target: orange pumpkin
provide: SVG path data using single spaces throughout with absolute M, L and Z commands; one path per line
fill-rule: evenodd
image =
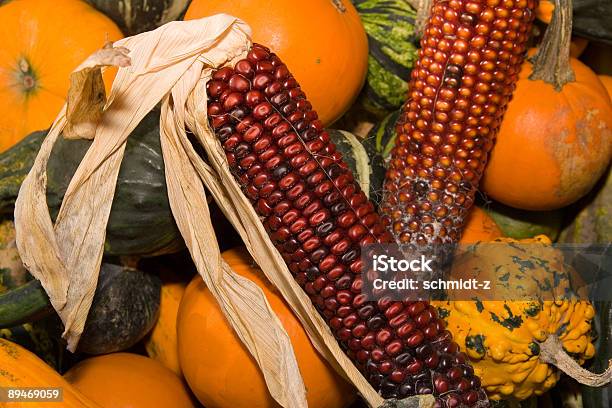
M 552 18 L 552 16 L 555 6 L 553 1 L 547 0 L 541 0 L 538 5 L 536 12 L 536 17 L 541 21 L 547 24 L 549 24 Z
M 607 91 L 609 96 L 612 98 L 612 76 L 602 75 L 600 75 L 598 76 L 602 84 L 603 84 Z
M 62 402 L 53 401 L 45 402 L 15 402 L 0 406 L 14 408 L 59 408 L 100 408 L 98 405 L 69 384 L 63 377 L 36 355 L 19 345 L 0 337 L 0 388 L 58 388 L 62 390 Z
M 289 2 L 285 0 L 269 0 L 262 2 L 247 0 L 193 0 L 185 15 L 185 19 L 194 19 L 221 13 L 234 15 L 249 24 L 253 31 L 253 41 L 271 48 L 286 64 L 301 86 L 325 126 L 329 125 L 346 112 L 356 98 L 363 84 L 367 72 L 368 54 L 367 38 L 358 13 L 349 0 L 314 0 Z
M 12 0 L 0 6 L 0 32 L 3 39 L 2 51 L 0 55 L 0 137 L 0 152 L 6 150 L 31 132 L 48 128 L 52 123 L 65 101 L 69 85 L 69 74 L 93 52 L 103 46 L 106 41 L 115 41 L 122 37 L 121 32 L 111 20 L 82 0 Z
M 485 211 L 478 207 L 473 207 L 470 211 L 465 224 L 460 242 L 460 244 L 470 244 L 480 241 L 485 242 L 492 241 L 503 236 L 502 232 L 495 222 Z
M 145 341 L 145 347 L 149 356 L 174 372 L 178 375 L 182 376 L 178 355 L 176 320 L 181 299 L 185 291 L 187 283 L 180 280 L 172 280 L 162 274 L 163 284 L 161 290 L 161 297 L 159 317 L 152 331 Z
M 171 371 L 154 360 L 140 355 L 125 353 L 115 353 L 90 358 L 82 361 L 73 367 L 63 377 L 83 394 L 104 408 L 139 408 L 162 407 L 189 408 L 195 407 L 187 390 L 180 378 Z
M 268 392 L 264 379 L 255 362 L 224 317 L 216 301 L 199 276 L 196 276 L 188 286 L 180 305 L 177 326 L 180 362 L 183 373 L 191 389 L 203 405 L 209 408 L 232 408 L 236 407 L 265 408 L 279 407 Z M 261 287 L 272 308 L 277 315 L 290 337 L 305 384 L 309 407 L 339 408 L 347 406 L 354 398 L 354 391 L 327 364 L 315 350 L 302 327 L 280 295 L 269 283 L 244 249 L 233 249 L 223 253 L 223 257 L 235 272 L 251 280 Z
M 534 81 L 527 79 L 532 71 L 532 63 L 526 62 L 522 69 L 516 90 L 505 114 L 497 140 L 483 178 L 482 186 L 484 191 L 494 199 L 512 207 L 530 210 L 547 210 L 561 208 L 578 200 L 590 190 L 609 164 L 612 153 L 612 105 L 605 89 L 596 74 L 578 60 L 571 58 L 570 64 L 575 74 L 575 81 L 566 83 L 558 93 L 552 85 L 539 80 Z

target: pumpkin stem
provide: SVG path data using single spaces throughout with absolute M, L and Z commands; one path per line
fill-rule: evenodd
M 563 372 L 582 384 L 592 387 L 598 387 L 606 385 L 612 381 L 612 361 L 610 361 L 607 369 L 602 374 L 595 374 L 583 368 L 563 350 L 562 344 L 559 338 L 554 335 L 550 335 L 544 342 L 540 343 L 540 360 L 548 364 L 552 364 Z
M 25 58 L 22 57 L 19 62 L 19 68 L 23 74 L 27 74 L 30 70 L 30 66 L 28 62 Z
M 332 0 L 332 3 L 337 10 L 341 13 L 345 13 L 346 12 L 346 8 L 343 3 L 342 0 Z
M 23 92 L 28 93 L 35 89 L 37 84 L 35 76 L 28 61 L 24 56 L 18 62 L 19 74 L 20 80 L 23 86 Z
M 570 64 L 570 54 L 572 23 L 572 0 L 554 0 L 555 7 L 553 13 L 551 21 L 545 32 L 542 42 L 537 52 L 530 60 L 534 64 L 532 73 L 529 78 L 531 80 L 541 80 L 554 86 L 555 89 L 558 93 L 566 83 L 575 81 L 575 76 Z

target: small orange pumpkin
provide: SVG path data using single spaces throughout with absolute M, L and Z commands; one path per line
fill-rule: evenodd
M 478 207 L 473 207 L 470 211 L 465 224 L 460 242 L 460 244 L 470 244 L 480 241 L 485 242 L 492 241 L 503 236 L 502 232 L 495 222 L 485 211 Z
M 62 390 L 62 402 L 54 401 L 34 403 L 30 401 L 26 402 L 13 402 L 2 406 L 14 408 L 28 408 L 32 407 L 41 408 L 100 408 L 100 406 L 73 387 L 58 373 L 36 355 L 19 345 L 0 337 L 0 387 L 5 389 L 14 388 L 57 388 Z
M 181 280 L 171 279 L 168 274 L 162 273 L 161 275 L 163 283 L 161 290 L 161 297 L 159 317 L 152 331 L 145 341 L 145 348 L 149 356 L 174 372 L 178 375 L 182 376 L 178 355 L 176 324 L 178 311 L 181 299 L 188 283 Z
M 358 95 L 366 76 L 368 59 L 368 46 L 366 34 L 357 11 L 349 0 L 311 0 L 299 2 L 288 2 L 284 0 L 269 0 L 262 2 L 247 0 L 193 0 L 186 13 L 185 19 L 196 19 L 220 13 L 227 13 L 242 19 L 252 28 L 253 41 L 267 46 L 281 58 L 298 81 L 325 126 L 329 125 L 346 112 Z
M 563 207 L 574 202 L 586 194 L 594 185 L 609 164 L 612 153 L 612 105 L 606 90 L 595 73 L 578 60 L 571 58 L 570 63 L 575 75 L 575 81 L 566 83 L 558 93 L 552 85 L 540 80 L 529 80 L 533 64 L 525 62 L 512 100 L 509 104 L 482 181 L 483 190 L 494 199 L 512 207 L 530 210 L 549 210 Z
M 82 0 L 12 0 L 0 6 L 0 24 L 3 42 L 0 60 L 0 152 L 9 148 L 33 131 L 46 129 L 51 125 L 65 101 L 69 86 L 69 74 L 92 53 L 103 46 L 106 41 L 115 41 L 123 37 L 119 28 L 108 18 Z M 106 83 L 112 78 L 112 71 L 108 71 Z
M 604 75 L 599 75 L 598 77 L 602 84 L 603 84 L 607 91 L 609 96 L 612 98 L 612 76 Z
M 249 353 L 224 317 L 216 301 L 199 276 L 196 276 L 188 286 L 184 294 L 180 305 L 177 326 L 180 364 L 185 378 L 193 392 L 202 404 L 208 408 L 231 408 L 238 407 L 261 408 L 278 408 L 279 406 L 269 394 L 262 374 Z M 308 405 L 312 407 L 339 408 L 348 406 L 354 399 L 355 394 L 351 387 L 332 370 L 313 347 L 301 325 L 277 291 L 266 279 L 244 248 L 225 251 L 222 256 L 235 272 L 251 280 L 261 287 L 270 305 L 279 318 L 291 340 L 307 392 Z
M 154 360 L 140 355 L 125 353 L 115 353 L 90 358 L 82 361 L 73 367 L 63 377 L 83 394 L 104 408 L 139 408 L 162 407 L 191 408 L 195 407 L 187 390 L 180 378 L 171 371 Z

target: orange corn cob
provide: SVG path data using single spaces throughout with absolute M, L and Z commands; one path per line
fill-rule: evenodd
M 232 173 L 260 217 L 266 230 L 294 276 L 328 324 L 342 348 L 373 386 L 384 398 L 403 398 L 411 395 L 433 393 L 440 407 L 487 405 L 488 401 L 478 378 L 432 306 L 427 302 L 398 302 L 383 298 L 377 302 L 369 301 L 362 291 L 361 245 L 373 243 L 390 243 L 392 239 L 324 129 L 295 79 L 278 57 L 262 46 L 254 44 L 246 58 L 215 73 L 207 88 L 209 100 L 208 111 L 210 123 L 223 147 Z
M 526 51 L 537 0 L 434 0 L 421 43 L 418 61 L 412 73 L 409 95 L 397 124 L 397 138 L 386 176 L 381 216 L 399 244 L 415 244 L 420 247 L 432 244 L 455 243 L 459 240 L 465 219 L 471 206 L 508 102 L 511 98 Z

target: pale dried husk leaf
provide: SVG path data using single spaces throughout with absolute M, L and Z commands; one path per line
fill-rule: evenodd
M 67 139 L 94 139 L 96 128 L 102 117 L 106 101 L 106 94 L 102 74 L 102 68 L 110 66 L 125 67 L 130 66 L 129 50 L 123 47 L 113 47 L 112 43 L 107 43 L 103 48 L 97 51 L 85 60 L 70 76 L 70 86 L 66 105 L 66 115 L 68 119 L 66 126 L 63 130 L 63 136 Z
M 261 369 L 272 397 L 283 407 L 307 407 L 306 393 L 289 337 L 258 286 L 249 280 L 234 273 L 222 258 L 215 238 L 206 197 L 206 188 L 242 237 L 247 248 L 270 281 L 276 286 L 298 317 L 317 350 L 342 375 L 353 383 L 371 407 L 378 407 L 384 402 L 342 351 L 328 327 L 294 279 L 264 230 L 262 223 L 231 174 L 223 150 L 208 124 L 206 104 L 206 84 L 214 69 L 232 63 L 245 56 L 250 44 L 250 29 L 241 21 L 224 14 L 203 19 L 170 23 L 154 31 L 127 38 L 116 43 L 118 53 L 131 60 L 131 66 L 119 70 L 102 114 L 96 92 L 74 92 L 71 97 L 74 104 L 69 112 L 63 107 L 43 144 L 32 169 L 23 183 L 16 205 L 17 244 L 25 265 L 42 284 L 65 326 L 64 334 L 70 350 L 76 349 L 94 293 L 103 252 L 105 232 L 119 169 L 128 136 L 145 115 L 158 103 L 162 103 L 160 133 L 170 205 L 178 226 L 200 274 L 232 326 Z M 51 221 L 46 203 L 46 165 L 54 143 L 68 124 L 69 120 L 85 124 L 86 131 L 94 134 L 93 142 L 71 181 L 55 224 Z M 73 78 L 90 81 L 99 75 L 99 65 L 118 65 L 113 58 L 84 65 L 90 74 L 77 73 Z M 405 400 L 393 406 L 433 407 L 433 396 L 420 396 Z M 208 164 L 197 154 L 187 137 L 185 128 L 190 128 L 208 155 Z

